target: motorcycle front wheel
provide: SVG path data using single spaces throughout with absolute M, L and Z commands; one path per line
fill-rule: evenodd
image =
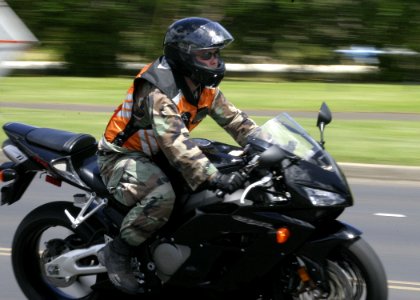
M 279 267 L 278 271 L 273 272 L 267 281 L 271 283 L 262 288 L 262 292 L 258 293 L 257 299 L 272 300 L 307 300 L 311 299 L 344 300 L 386 300 L 388 297 L 388 291 L 386 274 L 383 266 L 377 255 L 367 242 L 365 242 L 361 237 L 350 243 L 346 243 L 340 246 L 329 254 L 324 265 L 324 270 L 326 281 L 322 285 L 329 287 L 323 290 L 318 283 L 309 284 L 306 282 L 302 282 L 295 272 L 296 268 L 284 265 Z
M 344 244 L 331 253 L 328 258 L 326 270 L 328 281 L 329 293 L 326 299 L 373 300 L 386 300 L 388 297 L 388 292 L 386 274 L 382 264 L 377 255 L 367 242 L 360 238 L 349 244 Z M 300 294 L 298 297 L 292 299 L 300 300 L 309 299 L 316 299 L 310 292 Z
M 12 247 L 12 266 L 17 281 L 21 289 L 27 298 L 33 300 L 47 299 L 52 300 L 86 300 L 101 299 L 100 293 L 91 287 L 107 280 L 107 273 L 92 274 L 80 276 L 74 276 L 63 278 L 48 276 L 43 265 L 49 261 L 60 255 L 72 250 L 90 246 L 103 241 L 103 233 L 100 226 L 92 220 L 88 220 L 75 229 L 72 228 L 70 222 L 64 212 L 65 208 L 75 216 L 78 210 L 69 202 L 52 202 L 41 206 L 35 209 L 24 218 L 18 227 L 14 236 Z M 77 262 L 81 264 L 98 264 L 96 256 L 93 256 Z

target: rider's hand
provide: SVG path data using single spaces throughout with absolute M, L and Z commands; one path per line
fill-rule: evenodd
M 210 187 L 212 188 L 219 189 L 224 192 L 231 193 L 237 190 L 243 186 L 247 178 L 243 175 L 238 172 L 234 172 L 226 174 L 225 174 L 218 172 L 212 176 L 209 182 L 210 182 Z

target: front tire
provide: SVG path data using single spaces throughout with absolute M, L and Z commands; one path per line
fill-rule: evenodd
M 337 256 L 336 262 L 345 270 L 348 269 L 359 269 L 361 277 L 365 282 L 365 287 L 366 295 L 364 299 L 373 300 L 384 300 L 388 299 L 388 290 L 386 272 L 378 256 L 369 244 L 361 238 L 359 238 L 347 248 L 343 247 Z M 353 299 L 363 299 L 361 294 L 353 294 Z M 353 283 L 352 286 L 355 291 L 358 287 L 360 292 L 361 287 L 357 283 Z M 350 278 L 354 280 L 358 280 L 355 272 Z M 344 265 L 348 263 L 348 266 Z
M 293 260 L 288 263 L 284 263 L 271 273 L 270 278 L 265 280 L 271 284 L 262 284 L 260 291 L 253 295 L 259 295 L 258 299 L 271 300 L 311 300 L 316 299 L 339 300 L 384 300 L 388 299 L 388 291 L 386 274 L 382 264 L 375 252 L 362 238 L 344 243 L 329 253 L 326 259 L 323 263 L 317 262 L 317 266 L 323 266 L 323 271 L 325 275 L 325 280 L 319 282 L 311 281 L 303 282 L 297 274 L 297 261 Z
M 349 244 L 347 243 L 342 245 L 330 253 L 327 259 L 327 265 L 325 270 L 327 274 L 328 284 L 330 290 L 327 299 L 358 300 L 386 300 L 388 296 L 387 280 L 384 268 L 380 260 L 374 250 L 361 237 Z M 292 299 L 315 299 L 312 297 L 307 297 L 309 293 L 305 293 Z

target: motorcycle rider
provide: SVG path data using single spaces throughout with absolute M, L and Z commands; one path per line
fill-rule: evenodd
M 199 124 L 208 114 L 234 138 L 239 145 L 245 146 L 248 137 L 258 133 L 257 124 L 227 100 L 218 87 L 225 74 L 225 65 L 220 56 L 220 51 L 234 40 L 231 35 L 220 23 L 204 18 L 190 17 L 176 21 L 168 27 L 164 40 L 164 55 L 142 69 L 136 77 L 123 102 L 116 110 L 110 119 L 103 136 L 98 145 L 98 162 L 102 178 L 108 189 L 119 202 L 131 208 L 123 220 L 119 236 L 109 243 L 98 252 L 99 261 L 107 268 L 110 280 L 120 289 L 128 293 L 140 293 L 140 286 L 130 268 L 131 255 L 133 247 L 137 247 L 166 223 L 172 211 L 175 200 L 174 190 L 165 172 L 160 169 L 154 161 L 159 152 L 163 153 L 171 164 L 181 173 L 189 188 L 194 190 L 203 185 L 230 193 L 241 187 L 246 178 L 238 172 L 227 174 L 221 174 L 190 138 L 189 132 Z

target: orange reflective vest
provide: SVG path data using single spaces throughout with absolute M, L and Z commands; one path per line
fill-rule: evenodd
M 176 104 L 179 113 L 189 131 L 193 130 L 204 118 L 210 109 L 213 102 L 218 93 L 218 88 L 204 88 L 196 106 L 187 101 L 186 97 L 181 93 L 179 88 L 176 84 L 172 72 L 167 63 L 164 57 L 161 57 L 153 63 L 146 66 L 140 71 L 127 93 L 126 97 L 113 114 L 106 128 L 104 136 L 108 142 L 112 142 L 116 139 L 117 135 L 125 130 L 130 120 L 133 113 L 137 113 L 134 107 L 139 105 L 134 98 L 135 90 L 140 88 L 143 80 L 148 81 L 155 86 L 171 99 Z M 130 133 L 121 146 L 129 149 L 141 151 L 148 155 L 154 155 L 160 150 L 153 129 L 153 124 L 148 124 L 143 128 L 134 128 L 134 133 Z M 145 116 L 136 115 L 138 119 Z

